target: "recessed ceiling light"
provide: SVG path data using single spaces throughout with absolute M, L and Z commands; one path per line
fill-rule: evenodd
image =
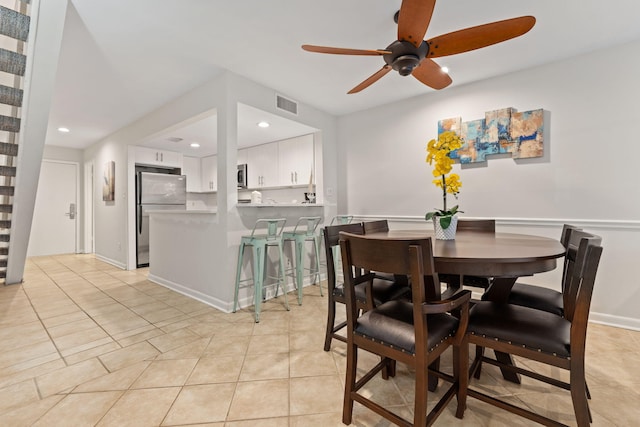
M 192 143 L 191 142 L 190 147 L 195 148 L 199 148 L 200 146 L 200 144 L 198 143 L 194 143 L 196 142 Z
M 266 128 L 270 126 L 270 124 L 269 123 L 265 121 L 262 121 L 257 124 L 257 125 L 262 128 Z
M 70 129 L 69 129 L 65 127 L 60 127 L 57 129 L 59 132 L 66 133 L 70 132 Z
M 448 67 L 444 66 L 442 67 L 441 68 L 442 72 L 446 73 L 450 72 L 449 71 Z

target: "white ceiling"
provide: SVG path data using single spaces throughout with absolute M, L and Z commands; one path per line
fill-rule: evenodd
M 226 69 L 271 88 L 288 97 L 335 115 L 342 115 L 433 91 L 410 77 L 401 77 L 394 71 L 360 93 L 348 96 L 346 92 L 382 67 L 383 58 L 316 54 L 303 51 L 299 46 L 308 44 L 367 49 L 384 48 L 397 38 L 393 14 L 400 8 L 401 0 L 324 0 L 320 1 L 280 0 L 276 1 L 254 0 L 219 1 L 205 0 L 108 0 L 70 0 L 66 22 L 47 139 L 47 144 L 77 148 L 84 148 L 136 120 L 183 93 L 213 78 Z M 558 60 L 640 38 L 640 27 L 637 23 L 640 7 L 638 0 L 526 0 L 439 0 L 425 38 L 476 25 L 524 15 L 534 15 L 537 20 L 535 27 L 524 36 L 473 52 L 437 59 L 438 64 L 448 66 L 455 86 Z M 55 130 L 62 125 L 71 128 L 71 133 L 61 134 Z
M 185 155 L 195 157 L 204 157 L 217 153 L 217 118 L 214 111 L 201 117 L 197 117 L 185 123 L 181 123 L 150 137 L 137 145 L 181 152 Z M 238 117 L 241 118 L 238 130 L 238 147 L 242 148 L 270 142 L 283 140 L 302 135 L 307 135 L 318 130 L 308 126 L 258 109 L 244 104 L 238 104 Z M 261 122 L 269 123 L 269 127 L 265 128 L 257 126 Z M 197 148 L 189 147 L 191 143 L 197 143 L 201 146 Z

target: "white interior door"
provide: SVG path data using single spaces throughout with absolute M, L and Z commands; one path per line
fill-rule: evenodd
M 73 253 L 77 252 L 76 241 L 78 210 L 77 198 L 78 178 L 78 164 L 43 160 L 39 180 L 31 232 L 27 255 L 35 256 Z

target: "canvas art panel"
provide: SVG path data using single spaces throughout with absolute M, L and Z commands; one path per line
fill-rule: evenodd
M 104 166 L 103 189 L 103 201 L 114 201 L 115 195 L 115 161 L 107 161 Z
M 544 153 L 543 135 L 544 125 L 544 110 L 542 109 L 520 112 L 510 107 L 486 112 L 484 119 L 462 122 L 460 117 L 443 119 L 438 122 L 438 135 L 447 131 L 452 131 L 461 136 L 464 142 L 461 148 L 450 153 L 450 158 L 459 160 L 462 164 L 470 163 L 485 162 L 490 155 L 499 154 L 510 154 L 515 159 L 542 157 Z
M 513 158 L 534 158 L 543 156 L 543 110 L 539 109 L 525 112 L 513 113 L 511 120 L 511 136 L 517 145 L 517 149 L 513 153 Z

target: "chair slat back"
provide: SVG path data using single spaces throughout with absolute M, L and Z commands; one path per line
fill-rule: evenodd
M 433 297 L 431 289 L 435 283 L 439 283 L 435 270 L 433 258 L 433 250 L 431 238 L 419 239 L 376 239 L 365 235 L 359 236 L 341 232 L 340 237 L 341 249 L 345 241 L 349 242 L 351 259 L 345 264 L 344 249 L 342 249 L 344 275 L 346 284 L 346 270 L 350 265 L 355 269 L 351 272 L 351 276 L 357 276 L 364 272 L 372 271 L 393 274 L 397 276 L 407 276 L 411 277 L 412 298 L 417 301 L 426 301 L 425 292 L 429 291 L 429 298 Z M 411 257 L 407 255 L 410 246 L 420 247 L 421 261 L 420 268 L 422 272 L 419 280 L 415 280 L 415 276 L 410 276 L 411 264 Z M 430 289 L 425 288 L 425 281 Z
M 578 302 L 578 297 L 588 270 L 593 268 L 594 258 L 589 259 L 590 252 L 589 247 L 600 247 L 601 241 L 600 237 L 583 231 L 573 229 L 570 233 L 567 244 L 567 250 L 565 258 L 565 263 L 566 267 L 565 271 L 563 287 L 563 293 L 564 315 L 569 321 L 573 322 L 576 306 Z M 593 290 L 593 283 L 587 283 L 582 292 L 588 291 L 589 286 Z M 596 271 L 599 259 L 599 255 L 595 263 Z M 588 298 L 590 304 L 591 295 Z M 595 272 L 593 277 L 595 280 Z
M 599 244 L 599 238 L 582 239 L 588 242 L 583 249 L 586 253 L 581 268 L 576 268 L 577 273 L 581 278 L 576 294 L 575 304 L 572 308 L 570 322 L 571 320 L 571 336 L 570 338 L 572 354 L 577 351 L 584 355 L 586 343 L 586 336 L 590 307 L 595 281 L 597 271 L 603 248 Z
M 286 218 L 276 218 L 272 219 L 258 219 L 255 224 L 251 234 L 251 236 L 256 236 L 256 231 L 265 229 L 267 234 L 265 235 L 267 241 L 271 241 L 279 239 L 281 235 L 286 222 Z
M 364 234 L 364 231 L 362 223 L 352 223 L 350 224 L 332 225 L 324 227 L 324 233 L 325 247 L 329 249 L 330 248 L 339 245 L 339 233 L 343 231 L 353 234 Z
M 314 236 L 317 228 L 322 221 L 322 217 L 318 216 L 313 217 L 300 217 L 297 222 L 294 228 L 293 232 L 296 233 L 299 229 L 304 231 L 306 236 Z
M 364 234 L 368 234 L 378 232 L 384 232 L 389 231 L 388 220 L 384 219 L 383 220 L 369 221 L 363 223 L 364 229 Z
M 457 230 L 462 231 L 467 231 L 488 232 L 495 233 L 495 219 L 466 219 L 460 218 L 457 223 Z
M 425 287 L 437 282 L 425 285 L 425 279 L 434 275 L 434 265 L 431 238 L 419 239 L 373 239 L 365 235 L 358 235 L 341 232 L 340 237 L 347 304 L 347 322 L 349 323 L 348 334 L 354 329 L 357 316 L 357 311 L 354 285 L 362 280 L 361 271 L 379 271 L 411 277 L 412 299 L 414 306 L 414 326 L 416 330 L 416 348 L 426 344 L 420 340 L 426 340 L 426 316 L 423 316 L 422 308 L 426 301 L 426 292 Z
M 582 230 L 579 228 L 568 224 L 564 224 L 561 234 L 560 243 L 568 250 L 571 233 L 575 230 Z M 565 251 L 565 258 L 563 264 L 563 268 L 561 284 L 561 289 L 564 297 L 565 285 L 565 278 L 567 273 L 567 269 L 569 264 L 569 258 L 567 257 Z M 563 305 L 565 302 L 563 300 Z
M 566 248 L 569 243 L 570 233 L 574 230 L 581 230 L 581 229 L 575 226 L 568 224 L 564 224 L 562 229 L 560 241 L 562 245 Z
M 339 232 L 344 231 L 354 234 L 364 234 L 362 223 L 353 223 L 351 224 L 346 224 L 326 226 L 323 234 L 325 251 L 327 263 L 327 279 L 329 296 L 331 295 L 336 286 L 336 280 L 335 261 L 333 248 L 339 245 Z

